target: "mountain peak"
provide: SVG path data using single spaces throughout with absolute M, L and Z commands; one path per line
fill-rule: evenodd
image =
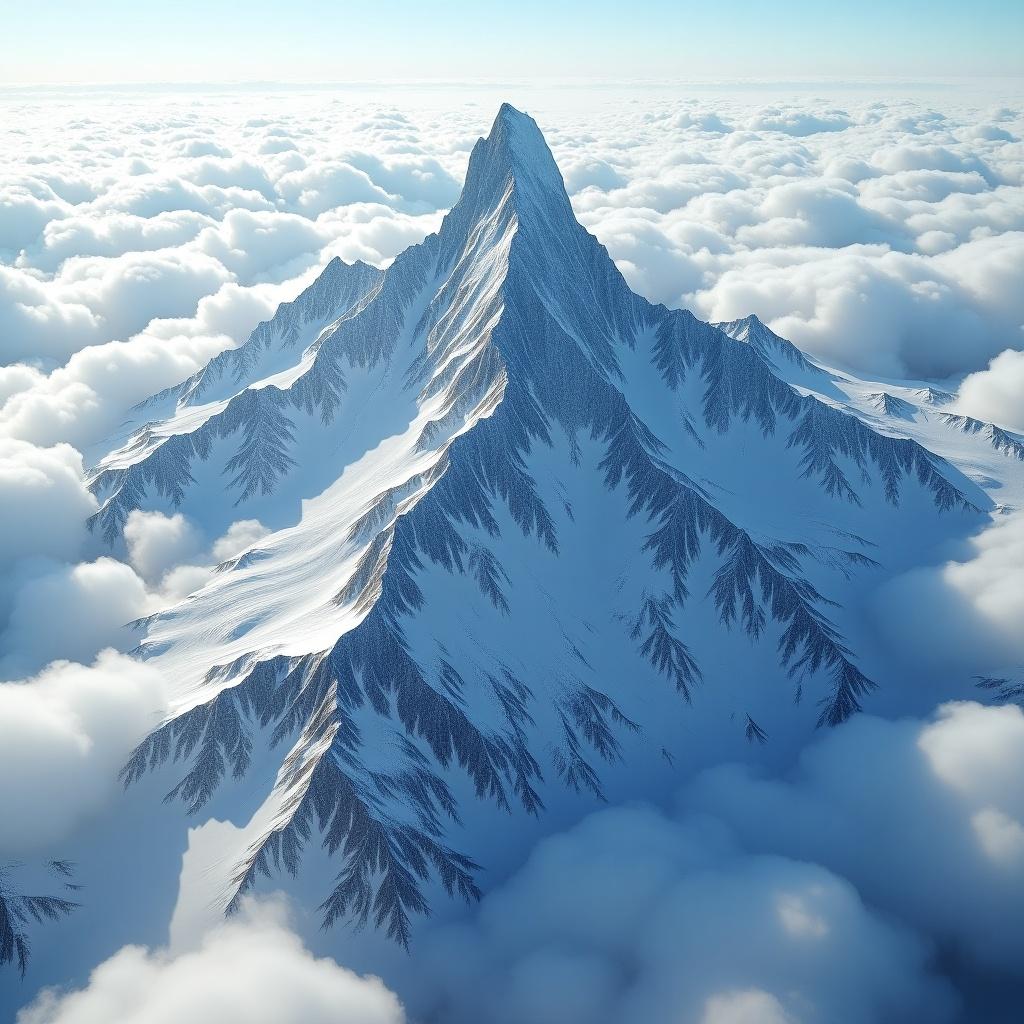
M 500 107 L 488 135 L 477 142 L 471 154 L 461 203 L 466 202 L 477 208 L 483 205 L 491 209 L 511 188 L 520 214 L 529 206 L 542 206 L 549 214 L 557 210 L 572 213 L 561 174 L 542 132 L 533 117 L 505 102 Z
M 131 512 L 182 508 L 210 537 L 225 534 L 243 513 L 274 531 L 230 561 L 196 594 L 147 621 L 140 651 L 169 681 L 170 714 L 123 769 L 128 782 L 171 761 L 187 765 L 169 793 L 197 810 L 275 743 L 292 744 L 264 796 L 264 802 L 218 867 L 220 892 L 233 901 L 279 863 L 293 872 L 318 826 L 343 862 L 324 905 L 325 921 L 374 922 L 407 945 L 432 870 L 448 892 L 474 898 L 476 859 L 448 843 L 463 834 L 463 795 L 474 793 L 497 809 L 537 813 L 564 789 L 602 799 L 605 773 L 621 787 L 626 756 L 691 757 L 685 736 L 719 720 L 736 746 L 850 717 L 874 686 L 844 635 L 859 622 L 840 602 L 855 571 L 894 565 L 923 530 L 943 535 L 938 515 L 954 511 L 974 530 L 979 512 L 948 467 L 887 420 L 885 434 L 838 407 L 831 378 L 810 379 L 798 351 L 752 318 L 720 326 L 750 341 L 739 345 L 689 314 L 651 305 L 630 291 L 604 247 L 575 220 L 558 168 L 534 119 L 505 103 L 471 155 L 464 192 L 437 234 L 403 252 L 382 274 L 335 266 L 346 287 L 318 287 L 286 308 L 229 359 L 216 357 L 164 420 L 148 424 L 103 462 L 92 483 L 103 504 L 95 519 L 116 543 Z M 909 490 L 909 509 L 900 520 L 894 513 Z M 729 640 L 733 627 L 757 647 Z
M 547 152 L 547 146 L 542 133 L 537 123 L 528 113 L 519 110 L 506 101 L 500 105 L 487 140 L 493 140 L 502 135 L 508 135 L 516 149 L 539 147 Z

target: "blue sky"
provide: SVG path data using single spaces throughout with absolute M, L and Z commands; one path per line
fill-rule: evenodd
M 663 79 L 726 78 L 804 79 L 825 77 L 944 78 L 980 75 L 1013 76 L 1024 74 L 1024 4 L 1019 0 L 828 0 L 726 0 L 716 3 L 683 0 L 644 0 L 628 4 L 606 0 L 521 0 L 514 4 L 393 0 L 386 4 L 337 0 L 295 0 L 287 5 L 266 0 L 179 0 L 173 5 L 147 5 L 127 0 L 102 0 L 95 4 L 52 0 L 46 3 L 1 3 L 0 83 L 26 83 L 263 80 L 290 81 L 441 80 L 534 78 Z

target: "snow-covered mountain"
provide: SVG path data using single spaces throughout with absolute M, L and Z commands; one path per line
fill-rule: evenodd
M 115 544 L 132 509 L 182 509 L 214 537 L 239 518 L 257 518 L 274 532 L 229 562 L 191 598 L 147 621 L 140 650 L 174 686 L 172 712 L 124 768 L 129 784 L 151 770 L 171 773 L 170 795 L 196 811 L 243 784 L 262 788 L 260 805 L 217 884 L 225 906 L 277 867 L 298 872 L 305 847 L 322 836 L 338 873 L 323 902 L 324 920 L 371 921 L 403 944 L 432 884 L 471 899 L 478 889 L 473 830 L 461 824 L 473 802 L 540 815 L 560 788 L 593 795 L 690 761 L 708 743 L 763 744 L 841 722 L 867 702 L 918 684 L 896 676 L 868 641 L 860 598 L 881 579 L 907 569 L 941 541 L 977 530 L 994 504 L 982 485 L 1024 455 L 1020 437 L 942 410 L 950 398 L 925 387 L 862 382 L 820 366 L 753 317 L 714 326 L 634 295 L 601 244 L 576 222 L 557 167 L 534 120 L 506 105 L 472 152 L 464 192 L 436 234 L 401 254 L 385 272 L 334 260 L 315 283 L 237 348 L 140 410 L 147 422 L 97 466 L 92 483 L 102 502 L 94 527 Z

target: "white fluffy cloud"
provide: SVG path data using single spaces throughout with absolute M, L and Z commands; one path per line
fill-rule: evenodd
M 990 707 L 968 702 L 943 705 L 930 722 L 886 721 L 862 715 L 806 749 L 792 777 L 769 779 L 743 766 L 723 766 L 700 777 L 684 800 L 686 807 L 712 813 L 727 821 L 747 848 L 818 862 L 850 880 L 866 900 L 983 967 L 1020 972 L 1017 950 L 1024 944 L 1024 809 L 1019 781 L 1024 767 L 1024 712 L 1015 705 Z
M 130 562 L 143 578 L 150 582 L 157 582 L 170 568 L 184 563 L 198 554 L 201 547 L 201 539 L 194 527 L 181 513 L 168 516 L 158 512 L 135 510 L 130 513 L 124 527 L 124 534 Z
M 35 671 L 54 659 L 88 660 L 105 647 L 124 648 L 134 646 L 133 635 L 125 625 L 151 611 L 151 602 L 144 583 L 128 565 L 109 557 L 102 557 L 94 561 L 68 565 L 41 566 L 24 580 L 14 597 L 6 627 L 0 635 L 0 678 L 7 678 L 14 674 Z
M 955 990 L 972 972 L 1024 982 L 1018 952 L 1024 942 L 1024 801 L 1019 781 L 1024 768 L 1024 714 L 1019 707 L 959 703 L 942 706 L 929 721 L 889 721 L 862 715 L 811 743 L 793 770 L 778 776 L 739 763 L 707 770 L 682 791 L 674 816 L 639 806 L 600 811 L 568 831 L 542 840 L 519 871 L 488 894 L 470 922 L 437 929 L 425 938 L 415 991 L 426 1017 L 458 1023 L 673 1021 L 726 1024 L 970 1019 L 971 996 Z M 958 1016 L 966 998 L 968 1018 Z
M 1024 432 L 1024 351 L 1007 349 L 992 360 L 986 369 L 969 375 L 962 383 L 958 395 L 957 408 L 976 418 Z
M 684 98 L 665 90 L 611 94 L 599 112 L 558 90 L 532 95 L 528 106 L 546 128 L 580 215 L 609 247 L 635 285 L 655 300 L 692 305 L 716 317 L 754 311 L 824 358 L 876 372 L 936 376 L 978 369 L 1000 350 L 1019 347 L 1023 313 L 1013 271 L 1022 253 L 1008 233 L 1024 231 L 1022 115 L 996 97 L 916 95 L 908 89 L 877 98 L 863 91 L 834 89 L 831 99 L 773 89 L 739 92 L 722 89 Z M 468 149 L 504 95 L 462 91 L 438 95 L 275 95 L 262 98 L 260 118 L 239 100 L 167 95 L 144 116 L 137 106 L 118 107 L 96 97 L 32 108 L 34 147 L 11 147 L 0 162 L 10 184 L 0 191 L 0 234 L 9 255 L 0 265 L 0 317 L 10 357 L 64 361 L 74 350 L 142 331 L 155 315 L 178 316 L 220 284 L 282 281 L 315 264 L 321 251 L 382 263 L 427 232 L 456 197 Z M 991 121 L 979 120 L 980 99 L 997 109 Z M 874 310 L 870 322 L 854 315 L 857 301 Z M 835 262 L 836 273 L 817 276 L 823 260 Z M 636 244 L 638 222 L 646 221 L 645 240 Z M 885 258 L 891 253 L 916 258 L 901 264 Z
M 405 1015 L 397 998 L 375 977 L 360 977 L 328 959 L 315 959 L 289 927 L 282 904 L 270 900 L 261 904 L 249 902 L 238 916 L 208 933 L 198 949 L 176 955 L 129 945 L 95 968 L 86 987 L 67 993 L 47 990 L 17 1016 L 17 1024 L 176 1024 L 186 1020 L 195 1024 L 219 1024 L 243 1021 L 247 1024 L 404 1024 Z
M 8 438 L 0 438 L 0 507 L 3 511 L 3 528 L 0 532 L 0 575 L 7 576 L 14 562 L 28 554 L 57 559 L 74 557 L 86 538 L 85 519 L 97 509 L 95 500 L 85 487 L 81 454 L 68 444 L 58 444 L 47 448 Z
M 972 243 L 931 259 L 920 254 L 897 252 L 884 245 L 848 245 L 842 249 L 786 247 L 774 242 L 769 247 L 731 256 L 713 285 L 693 296 L 698 311 L 714 321 L 734 319 L 753 309 L 778 332 L 829 363 L 849 366 L 867 375 L 944 377 L 990 358 L 1016 330 L 1015 319 L 1024 314 L 1019 299 L 1002 294 L 981 295 L 973 289 L 974 279 L 959 272 L 975 258 L 984 265 L 993 253 L 971 250 Z M 1024 259 L 1024 244 L 1010 242 L 1019 246 L 1019 258 Z
M 214 563 L 233 556 L 266 535 L 266 528 L 256 520 L 240 520 L 211 543 L 181 514 L 134 512 L 125 529 L 128 564 L 105 553 L 100 541 L 90 533 L 86 522 L 98 504 L 86 487 L 81 454 L 67 443 L 44 447 L 9 438 L 0 438 L 0 508 L 6 513 L 0 539 L 0 680 L 32 674 L 54 659 L 89 661 L 104 647 L 130 649 L 138 640 L 128 624 L 188 595 L 208 580 Z
M 268 283 L 245 287 L 230 282 L 199 301 L 193 317 L 151 320 L 144 332 L 126 340 L 94 345 L 74 353 L 65 365 L 47 374 L 20 365 L 0 371 L 0 394 L 7 393 L 6 401 L 0 399 L 0 434 L 48 445 L 64 439 L 83 448 L 105 439 L 123 420 L 128 409 L 150 395 L 185 380 L 219 352 L 245 339 L 261 320 L 269 318 L 279 302 L 291 300 L 305 283 L 305 277 L 284 285 Z
M 915 568 L 887 582 L 876 595 L 873 614 L 880 631 L 897 657 L 926 670 L 953 667 L 967 675 L 1000 672 L 1004 667 L 1024 664 L 1024 634 L 1019 627 L 1024 618 L 1024 515 L 1018 513 L 1004 516 L 970 540 L 954 556 L 938 566 Z
M 0 683 L 0 819 L 11 824 L 0 832 L 0 856 L 25 855 L 45 856 L 79 824 L 119 790 L 117 773 L 132 748 L 157 722 L 163 707 L 162 681 L 155 670 L 114 651 L 104 651 L 91 666 L 58 661 L 33 678 Z
M 0 265 L 0 357 L 5 361 L 55 361 L 62 364 L 72 353 L 91 344 L 126 338 L 140 331 L 153 319 L 181 316 L 193 311 L 201 297 L 214 293 L 231 276 L 222 264 L 201 252 L 166 250 L 138 252 L 111 257 L 73 257 L 64 262 L 55 278 L 43 279 L 28 271 Z
M 131 645 L 131 636 L 123 625 L 148 611 L 151 601 L 143 582 L 128 565 L 109 557 L 95 557 L 100 551 L 85 522 L 98 506 L 85 484 L 81 454 L 66 443 L 45 448 L 8 438 L 0 440 L 0 507 L 4 512 L 4 528 L 0 535 L 0 680 L 30 674 L 56 658 L 90 660 L 102 647 Z
M 947 984 L 928 973 L 928 943 L 871 911 L 850 884 L 822 867 L 781 857 L 751 855 L 736 848 L 718 825 L 695 819 L 675 821 L 649 808 L 622 808 L 600 812 L 566 833 L 541 841 L 520 873 L 487 896 L 473 925 L 439 930 L 423 954 L 437 987 L 426 1013 L 456 1024 L 601 1024 L 632 1020 L 651 1022 L 738 1022 L 750 1020 L 857 1022 L 907 1019 L 950 1020 L 953 1003 Z
M 230 559 L 268 535 L 270 531 L 257 520 L 253 519 L 235 521 L 221 538 L 214 542 L 211 551 L 213 560 L 217 563 Z

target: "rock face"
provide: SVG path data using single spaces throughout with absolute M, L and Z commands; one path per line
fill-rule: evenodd
M 140 746 L 124 771 L 128 783 L 150 770 L 176 772 L 170 796 L 197 810 L 257 764 L 266 797 L 246 829 L 245 849 L 222 878 L 225 905 L 274 868 L 298 871 L 304 847 L 320 834 L 339 871 L 323 903 L 324 920 L 370 921 L 404 944 L 431 877 L 467 900 L 477 893 L 471 834 L 451 839 L 468 800 L 539 814 L 559 786 L 600 797 L 607 775 L 628 772 L 632 757 L 684 763 L 695 732 L 719 728 L 731 743 L 771 746 L 773 733 L 837 724 L 856 712 L 880 680 L 844 624 L 855 621 L 859 577 L 896 570 L 922 538 L 975 528 L 988 501 L 974 484 L 911 438 L 871 428 L 886 404 L 862 418 L 833 399 L 833 377 L 754 318 L 715 327 L 632 294 L 602 245 L 576 222 L 552 154 L 533 119 L 505 105 L 471 156 L 464 192 L 437 234 L 401 254 L 386 272 L 334 262 L 302 296 L 191 380 L 151 401 L 156 418 L 96 468 L 97 528 L 114 541 L 131 509 L 181 507 L 213 535 L 236 519 L 257 517 L 275 531 L 232 561 L 187 601 L 148 621 L 140 653 L 164 669 L 175 690 L 171 716 Z

